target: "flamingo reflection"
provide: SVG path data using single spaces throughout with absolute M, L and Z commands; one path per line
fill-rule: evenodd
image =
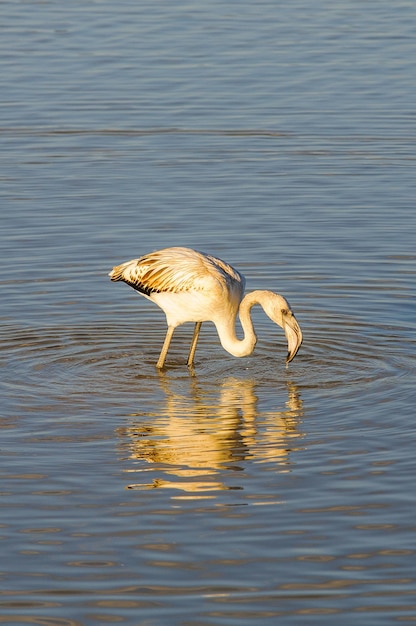
M 126 471 L 138 474 L 144 471 L 147 478 L 149 471 L 148 464 L 157 465 L 161 475 L 150 483 L 144 482 L 129 484 L 131 489 L 162 488 L 177 489 L 199 497 L 211 497 L 207 492 L 231 489 L 219 480 L 220 470 L 226 469 L 243 470 L 245 460 L 274 463 L 279 471 L 290 471 L 289 453 L 296 449 L 297 441 L 303 434 L 299 429 L 302 412 L 302 402 L 295 383 L 287 382 L 287 399 L 280 410 L 260 410 L 255 381 L 230 377 L 223 381 L 221 387 L 210 391 L 205 387 L 200 387 L 195 377 L 189 379 L 190 387 L 185 396 L 172 391 L 166 373 L 160 373 L 160 379 L 165 398 L 162 410 L 149 421 L 149 416 L 132 415 L 131 425 L 117 432 L 123 440 L 122 448 L 128 450 L 128 459 L 145 463 Z

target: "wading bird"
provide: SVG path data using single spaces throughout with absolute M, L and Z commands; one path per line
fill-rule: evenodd
M 168 327 L 164 343 L 156 367 L 163 368 L 173 333 L 176 327 L 186 322 L 195 322 L 195 327 L 187 364 L 192 367 L 202 321 L 212 321 L 215 325 L 223 348 L 235 357 L 249 356 L 253 351 L 256 343 L 256 338 L 250 312 L 253 305 L 260 304 L 269 318 L 284 330 L 288 343 L 287 364 L 294 358 L 302 342 L 302 332 L 287 300 L 282 296 L 269 291 L 257 290 L 244 296 L 245 277 L 230 265 L 213 256 L 182 247 L 172 247 L 148 254 L 140 258 L 129 261 L 113 268 L 109 275 L 112 281 L 123 281 L 159 306 L 165 313 Z M 244 333 L 244 339 L 236 337 L 235 326 L 238 313 Z

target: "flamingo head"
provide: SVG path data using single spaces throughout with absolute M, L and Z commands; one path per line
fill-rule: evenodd
M 294 314 L 291 309 L 289 302 L 281 295 L 266 291 L 263 296 L 261 303 L 265 312 L 272 321 L 284 329 L 288 344 L 288 352 L 286 360 L 287 364 L 294 359 L 302 343 L 303 337 L 302 332 Z

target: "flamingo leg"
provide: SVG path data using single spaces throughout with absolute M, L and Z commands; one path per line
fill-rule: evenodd
M 196 322 L 195 325 L 194 332 L 191 345 L 187 363 L 188 367 L 192 367 L 193 365 L 194 357 L 198 340 L 199 336 L 200 329 L 202 324 L 202 322 Z
M 173 334 L 175 327 L 169 326 L 168 327 L 166 335 L 158 361 L 156 365 L 157 369 L 163 369 L 169 347 Z

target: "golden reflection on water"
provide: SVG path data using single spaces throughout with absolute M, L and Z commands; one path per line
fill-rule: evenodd
M 123 441 L 123 449 L 127 447 L 129 459 L 137 463 L 126 471 L 130 473 L 149 472 L 149 463 L 162 474 L 150 482 L 129 484 L 129 489 L 168 488 L 185 492 L 199 498 L 215 497 L 211 492 L 233 488 L 225 485 L 219 475 L 222 469 L 241 470 L 246 460 L 257 463 L 270 463 L 279 471 L 290 471 L 289 455 L 295 448 L 295 441 L 303 435 L 299 427 L 302 415 L 302 400 L 294 382 L 287 382 L 287 399 L 279 410 L 260 410 L 255 381 L 227 377 L 216 390 L 207 391 L 194 377 L 190 377 L 186 395 L 172 390 L 171 382 L 165 372 L 160 372 L 160 383 L 164 399 L 158 414 L 151 415 L 135 414 L 129 427 L 117 430 Z

